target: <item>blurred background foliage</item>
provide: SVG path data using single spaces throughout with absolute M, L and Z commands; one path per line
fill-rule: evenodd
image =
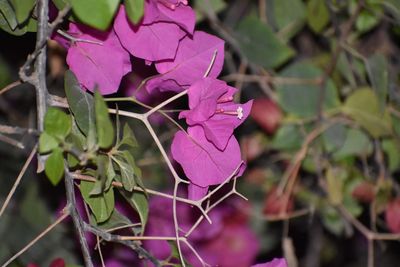
M 366 266 L 372 250 L 360 224 L 373 233 L 400 233 L 400 206 L 393 205 L 400 194 L 400 97 L 399 82 L 400 0 L 196 0 L 189 3 L 196 9 L 198 28 L 217 35 L 226 41 L 225 67 L 222 78 L 239 89 L 241 101 L 255 99 L 251 117 L 238 131 L 243 153 L 248 162 L 247 170 L 240 180 L 240 191 L 249 198 L 251 224 L 261 243 L 260 259 L 284 254 L 290 262 L 298 262 L 298 266 Z M 31 167 L 24 179 L 16 197 L 0 221 L 0 259 L 4 259 L 24 245 L 56 217 L 63 202 L 63 185 L 54 187 Z M 35 35 L 35 1 L 0 0 L 0 89 L 18 79 L 18 70 L 34 47 Z M 78 254 L 76 243 L 71 237 L 71 225 L 67 223 L 49 234 L 45 241 L 39 243 L 20 258 L 13 266 L 24 266 L 31 261 L 46 267 L 55 257 L 67 258 L 69 263 L 74 263 Z M 31 128 L 35 126 L 35 105 L 34 90 L 23 84 L 6 93 L 0 92 L 0 124 Z M 168 188 L 167 172 L 155 147 L 139 124 L 132 123 L 137 139 L 141 141 L 137 157 L 145 182 L 153 188 Z M 4 200 L 30 149 L 18 149 L 5 142 L 0 142 L 0 203 Z M 62 95 L 65 52 L 52 42 L 49 46 L 49 65 L 48 85 L 53 93 Z M 375 266 L 398 266 L 400 246 L 397 241 L 380 241 L 394 236 L 376 236 L 373 249 Z M 161 140 L 168 144 L 177 128 L 163 123 L 158 126 Z M 28 148 L 34 144 L 36 137 L 26 134 L 15 137 Z M 9 20 L 9 12 L 15 12 L 15 20 Z M 7 140 L 1 133 L 1 141 Z M 125 110 L 132 107 L 121 105 Z

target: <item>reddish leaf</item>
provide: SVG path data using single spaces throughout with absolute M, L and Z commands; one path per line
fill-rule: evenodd
M 254 99 L 253 106 L 251 112 L 251 117 L 269 134 L 273 134 L 279 126 L 280 123 L 283 117 L 282 113 L 280 109 L 275 102 L 269 99 L 265 98 Z

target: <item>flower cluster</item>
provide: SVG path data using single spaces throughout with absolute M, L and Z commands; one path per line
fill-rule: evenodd
M 171 148 L 172 155 L 175 160 L 181 164 L 185 173 L 191 182 L 189 186 L 189 198 L 194 199 L 201 199 L 207 192 L 209 186 L 220 184 L 230 177 L 241 174 L 244 168 L 241 156 L 239 144 L 233 135 L 233 130 L 241 124 L 248 116 L 251 108 L 252 100 L 242 105 L 233 103 L 233 99 L 236 89 L 227 85 L 225 82 L 213 78 L 207 77 L 196 82 L 188 89 L 189 105 L 190 110 L 184 111 L 180 113 L 179 118 L 185 118 L 189 127 L 186 133 L 180 130 L 175 136 Z
M 173 158 L 181 164 L 186 175 L 190 179 L 189 194 L 190 199 L 199 199 L 206 194 L 209 186 L 220 184 L 235 175 L 240 175 L 244 168 L 241 157 L 239 144 L 233 135 L 233 130 L 241 124 L 249 114 L 252 102 L 241 105 L 234 103 L 233 99 L 236 89 L 217 79 L 222 69 L 224 58 L 224 42 L 220 39 L 204 32 L 194 30 L 195 22 L 195 13 L 187 4 L 187 0 L 146 0 L 144 16 L 137 25 L 132 24 L 128 18 L 124 6 L 120 6 L 112 27 L 107 32 L 101 32 L 88 27 L 70 22 L 68 34 L 74 38 L 70 44 L 56 36 L 67 49 L 67 63 L 83 87 L 90 91 L 96 88 L 103 94 L 110 94 L 117 91 L 124 75 L 132 71 L 131 57 L 142 60 L 148 65 L 154 64 L 155 68 L 159 74 L 153 77 L 149 77 L 145 87 L 150 94 L 161 92 L 180 92 L 187 90 L 189 101 L 189 110 L 180 113 L 180 118 L 185 118 L 189 127 L 186 132 L 180 131 L 175 134 L 171 149 Z
M 72 41 L 68 42 L 63 36 L 58 35 L 54 38 L 67 48 L 67 63 L 85 89 L 92 90 L 96 87 L 103 95 L 115 93 L 118 89 L 124 75 L 132 70 L 131 56 L 143 60 L 149 65 L 154 64 L 160 75 L 149 80 L 146 87 L 149 92 L 160 91 L 181 91 L 202 77 L 206 71 L 213 56 L 215 50 L 218 54 L 208 76 L 217 77 L 222 69 L 224 57 L 223 51 L 224 43 L 221 39 L 203 32 L 194 30 L 195 20 L 195 13 L 187 4 L 187 0 L 146 0 L 144 15 L 140 22 L 136 25 L 132 24 L 126 14 L 125 7 L 121 5 L 115 18 L 114 23 L 107 32 L 103 32 L 72 22 L 67 33 Z
M 211 211 L 209 215 L 213 222 L 211 226 L 207 221 L 203 220 L 189 237 L 190 243 L 194 245 L 199 254 L 203 260 L 212 266 L 239 267 L 247 267 L 254 263 L 259 247 L 258 241 L 256 236 L 248 226 L 248 213 L 250 206 L 243 200 L 236 198 L 229 201 Z M 172 214 L 172 200 L 155 196 L 150 202 L 150 214 L 146 234 L 153 236 L 174 236 L 174 228 Z M 188 231 L 200 215 L 193 212 L 192 208 L 185 204 L 177 203 L 177 215 L 180 221 L 180 227 L 184 232 Z M 165 259 L 169 257 L 172 251 L 170 244 L 166 241 L 145 241 L 144 246 L 159 259 Z M 182 248 L 185 259 L 193 266 L 202 266 L 201 262 L 186 245 L 182 242 Z

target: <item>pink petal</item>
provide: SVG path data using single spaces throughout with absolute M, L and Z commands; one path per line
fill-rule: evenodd
M 187 118 L 188 125 L 193 125 L 199 122 L 202 122 L 210 118 L 215 112 L 217 108 L 217 102 L 219 98 L 225 93 L 227 89 L 226 83 L 222 81 L 211 78 L 203 78 L 195 83 L 190 87 L 188 91 L 189 105 L 190 110 L 181 112 L 178 118 Z
M 198 200 L 204 197 L 208 192 L 208 188 L 210 187 L 202 187 L 195 185 L 197 184 L 190 183 L 188 187 L 188 198 L 192 200 Z
M 205 187 L 222 183 L 229 178 L 242 162 L 239 145 L 234 136 L 231 136 L 224 151 L 219 150 L 205 138 L 203 129 L 200 126 L 188 127 L 188 135 L 182 131 L 176 133 L 171 146 L 172 157 L 179 163 L 180 163 L 186 175 L 192 183 L 201 187 Z
M 283 258 L 276 258 L 271 261 L 266 263 L 265 263 L 253 265 L 252 267 L 287 267 L 287 263 L 285 259 Z
M 157 88 L 161 91 L 167 90 L 163 84 L 164 82 L 172 80 L 176 82 L 177 86 L 173 87 L 169 87 L 169 90 L 179 92 L 190 86 L 195 82 L 203 78 L 213 58 L 214 52 L 217 52 L 217 55 L 208 77 L 216 78 L 220 73 L 222 69 L 224 58 L 224 41 L 212 35 L 197 30 L 192 37 L 186 36 L 180 43 L 174 60 L 169 60 L 156 63 L 156 67 L 159 73 L 163 74 L 149 81 L 146 86 L 149 91 L 153 91 Z
M 129 21 L 125 13 L 125 9 L 121 7 L 115 19 L 114 26 L 117 35 L 125 49 L 134 56 L 140 58 L 150 61 L 156 61 L 169 59 L 173 59 L 176 53 L 179 41 L 183 36 L 184 34 L 177 24 L 160 22 L 147 25 L 134 26 Z
M 123 48 L 113 30 L 106 32 L 100 32 L 84 26 L 77 26 L 71 22 L 70 27 L 71 34 L 77 35 L 76 37 L 81 39 L 94 41 L 102 44 L 97 44 L 82 42 L 76 42 L 69 48 L 66 61 L 70 68 L 75 74 L 82 85 L 87 89 L 92 91 L 97 85 L 99 91 L 103 94 L 111 94 L 118 90 L 122 77 L 131 70 L 131 66 L 129 53 Z

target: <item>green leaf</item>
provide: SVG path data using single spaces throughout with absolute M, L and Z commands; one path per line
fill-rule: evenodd
M 263 23 L 257 18 L 253 16 L 248 16 L 239 23 L 237 30 L 237 39 L 242 51 L 249 60 L 266 68 L 274 68 L 283 64 L 294 55 L 294 51 L 278 39 L 272 30 L 267 25 Z
M 204 16 L 205 12 L 209 11 L 203 1 L 204 0 L 196 0 L 194 3 L 194 9 L 196 13 L 196 22 L 199 22 L 201 21 L 206 17 Z M 224 0 L 208 0 L 208 2 L 210 5 L 214 13 L 218 13 L 225 9 L 227 5 Z
M 48 132 L 42 132 L 39 139 L 39 152 L 42 153 L 47 153 L 51 151 L 59 146 L 59 142 L 52 136 L 48 134 L 46 133 Z
M 138 144 L 134 134 L 128 123 L 125 123 L 123 131 L 123 135 L 122 139 L 119 143 L 118 146 L 126 145 L 131 147 L 134 148 L 138 146 Z
M 97 140 L 99 147 L 105 149 L 109 148 L 113 144 L 114 138 L 114 128 L 108 112 L 108 108 L 103 98 L 97 90 L 95 93 L 95 109 L 96 123 L 97 135 L 98 139 Z
M 341 235 L 345 228 L 344 220 L 342 218 L 336 209 L 329 205 L 324 205 L 326 206 L 321 209 L 322 221 L 324 225 L 329 231 L 338 236 Z
M 30 16 L 33 9 L 36 3 L 36 0 L 10 0 L 11 3 L 15 11 L 16 16 L 17 20 L 19 23 L 20 24 L 24 23 Z
M 287 112 L 302 118 L 312 117 L 316 115 L 319 107 L 321 89 L 319 85 L 299 82 L 298 84 L 283 84 L 276 87 L 278 97 L 278 101 L 283 109 Z M 321 70 L 309 63 L 301 63 L 294 63 L 283 70 L 280 74 L 281 77 L 296 78 L 302 80 L 315 79 L 321 77 L 323 73 Z M 325 92 L 325 96 L 323 104 L 323 109 L 326 110 L 339 106 L 339 101 L 336 88 L 332 81 L 329 78 L 326 83 Z
M 285 39 L 289 39 L 297 33 L 303 26 L 305 22 L 306 14 L 306 10 L 304 5 L 301 0 L 272 0 L 273 12 L 274 16 L 274 20 L 279 31 L 280 36 L 284 35 Z
M 334 152 L 338 150 L 338 149 L 342 147 L 345 141 L 347 132 L 347 128 L 342 124 L 338 123 L 328 128 L 322 135 L 325 150 L 328 152 Z
M 143 192 L 138 192 L 136 191 L 132 192 L 128 192 L 121 190 L 120 189 L 121 194 L 126 198 L 128 202 L 137 212 L 140 218 L 142 226 L 142 235 L 144 232 L 145 226 L 147 222 L 148 218 L 149 208 L 148 204 L 148 200 Z
M 57 185 L 59 183 L 63 176 L 64 172 L 64 159 L 62 150 L 59 148 L 55 148 L 49 156 L 46 161 L 45 166 L 45 172 L 48 178 L 53 185 Z
M 342 170 L 343 169 L 335 168 L 328 168 L 327 173 L 326 171 L 327 188 L 328 198 L 331 204 L 334 205 L 338 205 L 342 203 L 343 197 L 343 193 L 344 181 L 347 177 L 347 173 Z
M 125 9 L 129 19 L 133 24 L 137 24 L 141 19 L 143 17 L 144 11 L 144 0 L 124 0 L 125 5 Z
M 349 128 L 351 129 L 347 129 L 346 138 L 343 144 L 340 149 L 336 151 L 333 155 L 333 159 L 339 160 L 345 158 L 349 156 L 355 156 L 368 155 L 372 153 L 373 147 L 370 139 L 365 133 L 357 129 L 353 129 Z
M 51 107 L 47 110 L 47 112 L 44 119 L 44 130 L 50 135 L 62 141 L 66 138 L 71 131 L 72 125 L 71 117 L 64 112 L 57 108 Z
M 127 159 L 119 159 L 113 158 L 113 159 L 117 164 L 119 168 L 121 176 L 121 181 L 125 190 L 130 191 L 128 192 L 132 191 L 136 184 L 134 177 L 134 171 L 133 166 L 128 163 L 125 160 Z
M 355 25 L 357 30 L 362 33 L 370 31 L 373 28 L 379 23 L 379 18 L 381 11 L 382 10 L 373 10 L 374 13 L 368 10 L 362 10 L 357 18 Z
M 396 0 L 383 0 L 382 4 L 386 7 L 391 14 L 397 19 L 398 23 L 400 23 L 400 1 Z
M 386 111 L 384 115 L 380 110 L 379 103 L 378 99 L 376 95 L 371 89 L 367 88 L 363 88 L 357 90 L 351 95 L 347 98 L 345 103 L 342 109 L 344 113 L 351 117 L 353 119 L 369 132 L 373 137 L 377 138 L 391 133 L 390 117 Z
M 119 6 L 119 0 L 84 0 L 86 1 L 78 0 L 71 0 L 72 9 L 74 13 L 81 22 L 97 29 L 102 30 L 107 30 L 109 27 Z
M 116 209 L 114 209 L 109 219 L 102 223 L 98 224 L 98 227 L 102 229 L 107 230 L 131 224 L 131 222 L 127 217 L 122 214 Z
M 8 0 L 1 0 L 0 3 L 0 12 L 3 17 L 7 23 L 9 27 L 10 30 L 13 31 L 15 30 L 18 24 L 17 17 L 13 8 L 9 2 Z
M 383 111 L 385 107 L 386 101 L 389 85 L 389 76 L 388 63 L 385 56 L 381 54 L 375 54 L 367 59 L 366 63 L 366 67 L 370 81 L 375 92 L 378 97 L 379 101 L 380 111 Z
M 271 144 L 272 148 L 279 150 L 291 151 L 295 151 L 301 147 L 303 141 L 303 137 L 300 131 L 300 127 L 292 124 L 288 124 L 290 125 L 284 125 L 280 127 L 275 135 Z
M 313 31 L 317 33 L 320 33 L 325 27 L 329 22 L 329 11 L 324 0 L 309 0 L 307 4 L 307 20 L 308 24 Z
M 97 223 L 101 223 L 107 221 L 110 217 L 114 209 L 115 203 L 113 187 L 106 191 L 101 194 L 97 195 L 90 195 L 90 191 L 91 192 L 95 186 L 93 182 L 81 181 L 80 186 L 80 190 L 85 201 L 88 204 L 96 219 Z
M 399 169 L 400 165 L 400 157 L 399 150 L 400 152 L 400 147 L 399 143 L 392 139 L 387 139 L 382 142 L 382 148 L 388 158 L 388 169 L 392 172 L 393 172 Z
M 83 133 L 87 136 L 89 135 L 89 130 L 92 126 L 93 130 L 95 127 L 95 118 L 94 103 L 93 96 L 83 90 L 80 86 L 75 76 L 72 72 L 68 70 L 65 74 L 65 90 L 67 98 L 68 103 L 71 111 L 75 118 L 76 122 Z

